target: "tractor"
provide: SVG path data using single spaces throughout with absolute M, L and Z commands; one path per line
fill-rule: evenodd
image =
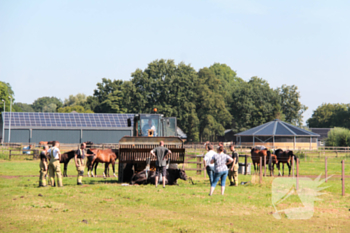
M 171 150 L 172 152 L 168 158 L 168 164 L 176 168 L 178 163 L 184 163 L 185 155 L 185 150 L 183 141 L 177 136 L 177 122 L 175 117 L 165 117 L 160 114 L 135 114 L 133 119 L 129 118 L 128 123 L 129 127 L 133 126 L 133 136 L 124 136 L 119 142 L 119 159 L 118 178 L 119 182 L 123 182 L 130 183 L 132 175 L 145 169 L 148 164 L 151 169 L 155 167 L 156 158 L 151 156 L 150 151 L 159 145 L 160 141 L 164 141 L 164 146 Z

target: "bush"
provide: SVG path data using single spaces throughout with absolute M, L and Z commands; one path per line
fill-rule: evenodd
M 337 127 L 332 129 L 328 132 L 328 136 L 326 140 L 326 146 L 335 146 L 346 147 L 350 146 L 350 130 L 345 128 L 337 128 Z
M 8 154 L 2 153 L 0 151 L 0 159 L 4 160 L 8 160 L 9 158 Z
M 302 159 L 306 158 L 305 157 L 305 153 L 302 151 L 297 151 L 295 154 L 297 158 Z

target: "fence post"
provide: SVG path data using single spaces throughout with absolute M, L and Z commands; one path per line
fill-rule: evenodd
M 345 196 L 345 181 L 344 166 L 344 160 L 342 160 L 342 196 Z
M 270 174 L 270 178 L 272 175 L 272 169 L 271 165 L 272 161 L 272 156 L 270 153 L 269 162 L 269 166 Z
M 203 162 L 203 168 L 204 178 L 206 178 L 206 167 L 204 165 L 204 156 L 203 154 L 203 159 L 202 164 Z
M 327 169 L 328 171 L 327 166 L 327 157 L 325 157 L 325 182 L 327 182 Z
M 245 175 L 247 175 L 247 167 L 248 169 L 247 160 L 247 155 L 245 155 Z
M 197 157 L 197 175 L 201 175 L 202 170 L 201 169 L 201 158 L 199 157 Z
M 296 189 L 298 192 L 299 186 L 299 160 L 297 157 L 296 164 Z
M 262 181 L 262 157 L 260 157 L 259 170 L 259 182 L 261 185 Z
M 292 156 L 292 176 L 294 179 L 294 158 L 296 157 Z

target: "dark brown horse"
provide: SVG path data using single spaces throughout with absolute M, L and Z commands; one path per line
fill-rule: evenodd
M 64 163 L 64 166 L 63 177 L 67 177 L 68 176 L 67 173 L 67 166 L 69 162 L 72 158 L 74 158 L 76 150 L 75 152 L 75 150 L 71 150 L 71 151 L 66 152 L 62 154 L 61 153 L 60 163 Z
M 265 167 L 264 160 L 265 158 L 266 163 L 268 163 L 268 159 L 271 155 L 271 152 L 266 148 L 265 148 L 261 150 L 256 148 L 252 148 L 251 152 L 251 156 L 252 162 L 254 166 L 254 168 L 255 174 L 258 170 L 259 172 L 260 164 L 260 156 L 262 159 L 262 163 L 261 167 Z
M 87 141 L 83 143 L 87 144 L 86 145 L 87 150 L 88 149 L 92 148 L 92 147 L 94 143 L 91 141 Z
M 155 177 L 156 177 L 155 173 L 155 169 L 148 170 L 148 172 L 146 169 L 138 173 L 134 174 L 131 180 L 131 184 L 155 184 Z M 180 169 L 167 169 L 166 175 L 165 180 L 166 178 L 166 185 L 176 185 L 177 183 L 177 179 L 187 180 L 187 176 L 184 170 Z
M 275 152 L 276 157 L 277 155 L 278 164 L 277 162 L 277 167 L 279 171 L 279 177 L 280 175 L 284 176 L 284 164 L 287 164 L 289 171 L 289 175 L 290 177 L 292 164 L 293 156 L 294 156 L 294 160 L 297 161 L 297 156 L 295 155 L 294 154 L 293 151 L 290 150 L 284 151 L 282 149 L 277 149 Z M 280 169 L 280 165 L 282 162 L 282 175 Z
M 96 175 L 96 169 L 98 165 L 98 163 L 105 163 L 105 169 L 103 175 L 104 179 L 106 177 L 107 171 L 109 164 L 112 164 L 113 172 L 113 174 L 116 178 L 115 169 L 115 163 L 118 157 L 118 150 L 114 149 L 89 149 L 87 154 L 93 154 L 92 156 L 88 156 L 87 158 L 88 176 L 90 176 L 90 170 L 91 172 L 92 177 L 94 177 L 93 170 L 94 167 L 95 169 L 95 177 Z

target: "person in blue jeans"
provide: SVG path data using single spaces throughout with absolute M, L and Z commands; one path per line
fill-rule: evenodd
M 205 154 L 204 159 L 204 165 L 206 169 L 209 178 L 210 184 L 210 186 L 213 182 L 214 172 L 215 172 L 214 168 L 214 164 L 211 164 L 211 161 L 213 157 L 216 153 L 213 149 L 214 147 L 212 144 L 208 143 L 206 143 L 206 148 L 208 152 Z
M 223 152 L 225 147 L 221 146 L 218 149 L 218 153 L 214 155 L 211 161 L 212 164 L 215 164 L 215 171 L 214 175 L 213 182 L 211 185 L 209 196 L 211 196 L 213 193 L 217 183 L 221 178 L 221 194 L 224 195 L 226 179 L 228 174 L 228 169 L 227 164 L 233 163 L 233 159 L 228 155 Z

